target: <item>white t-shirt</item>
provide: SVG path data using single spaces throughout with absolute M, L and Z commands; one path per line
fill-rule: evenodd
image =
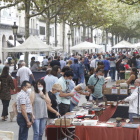
M 30 76 L 32 73 L 30 69 L 24 66 L 23 66 L 17 71 L 17 75 L 16 76 L 20 77 L 20 84 L 21 86 L 22 82 L 26 80 L 29 81 Z
M 48 59 L 44 59 L 43 62 L 44 65 L 47 65 L 48 61 Z

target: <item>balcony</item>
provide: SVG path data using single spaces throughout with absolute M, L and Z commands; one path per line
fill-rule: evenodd
M 29 34 L 32 35 L 37 35 L 38 37 L 39 33 L 39 30 L 35 29 L 33 29 L 29 28 Z M 25 28 L 23 27 L 19 27 L 18 29 L 18 33 L 23 35 L 24 37 L 25 33 Z

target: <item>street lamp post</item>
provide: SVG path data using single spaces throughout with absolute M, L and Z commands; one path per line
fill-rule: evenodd
M 96 40 L 97 36 L 95 34 L 94 39 L 95 39 L 95 43 L 96 45 Z
M 13 26 L 12 26 L 14 38 L 14 45 L 16 48 L 16 38 L 18 26 L 17 26 L 15 21 Z
M 70 29 L 68 33 L 67 32 L 68 42 L 68 54 L 70 54 L 70 35 L 71 37 Z M 63 51 L 64 51 L 64 50 L 63 49 Z

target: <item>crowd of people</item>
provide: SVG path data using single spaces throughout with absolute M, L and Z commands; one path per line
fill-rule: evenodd
M 28 140 L 28 131 L 32 124 L 34 133 L 33 140 L 41 140 L 45 129 L 46 123 L 46 119 L 48 124 L 53 119 L 64 115 L 68 112 L 72 111 L 74 107 L 78 105 L 82 94 L 89 101 L 89 97 L 95 100 L 103 100 L 103 90 L 106 85 L 105 78 L 110 76 L 113 82 L 120 79 L 125 79 L 125 70 L 131 70 L 130 76 L 126 82 L 129 85 L 134 85 L 135 81 L 138 77 L 138 70 L 136 70 L 140 68 L 140 57 L 138 51 L 132 52 L 126 51 L 122 53 L 105 52 L 107 53 L 94 53 L 88 54 L 87 52 L 82 56 L 77 53 L 65 58 L 56 56 L 55 55 L 53 59 L 46 56 L 42 63 L 46 70 L 46 76 L 39 79 L 35 79 L 32 70 L 40 70 L 39 62 L 32 58 L 30 63 L 31 69 L 26 66 L 25 62 L 21 62 L 21 66 L 17 72 L 17 82 L 21 87 L 21 91 L 17 95 L 16 101 L 13 105 L 13 110 L 17 117 L 17 122 L 19 126 L 19 140 Z M 16 90 L 12 79 L 9 73 L 9 66 L 4 66 L 0 77 L 1 87 L 0 98 L 2 101 L 3 107 L 2 116 L 2 120 L 6 122 L 8 115 L 8 110 L 10 99 L 11 99 L 10 88 Z M 33 88 L 31 88 L 31 84 L 29 81 L 30 75 L 34 81 Z M 117 71 L 117 76 L 115 75 Z

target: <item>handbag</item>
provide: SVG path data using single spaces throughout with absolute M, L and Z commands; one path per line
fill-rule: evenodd
M 71 102 L 75 105 L 77 106 L 81 97 L 81 95 L 77 92 L 73 92 L 76 94 L 71 98 Z

